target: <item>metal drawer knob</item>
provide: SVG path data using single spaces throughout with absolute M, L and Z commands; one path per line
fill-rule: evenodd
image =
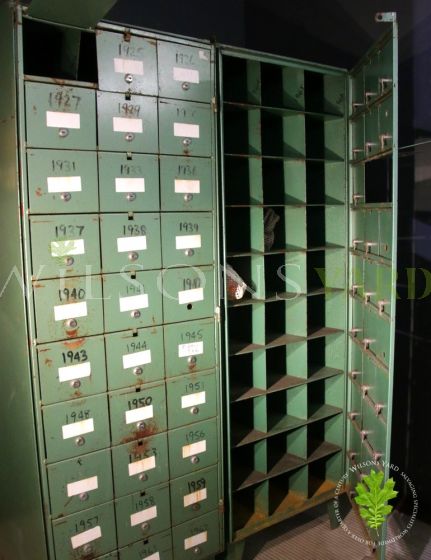
M 191 85 L 187 82 L 183 82 L 182 85 L 182 89 L 185 91 L 189 90 L 190 86 Z
M 141 525 L 141 529 L 142 531 L 146 531 L 150 528 L 150 524 L 146 522 Z
M 78 446 L 83 446 L 85 443 L 85 438 L 81 436 L 80 436 L 75 439 L 75 444 Z
M 131 261 L 136 261 L 139 257 L 139 256 L 137 252 L 132 252 L 128 254 L 128 259 Z
M 125 78 L 126 83 L 131 84 L 133 81 L 133 75 L 129 74 L 126 74 L 124 80 Z
M 193 141 L 189 138 L 184 138 L 182 142 L 184 146 L 189 146 L 191 143 Z
M 197 358 L 194 356 L 189 356 L 187 359 L 188 364 L 191 365 L 195 365 L 197 361 Z
M 201 551 L 200 546 L 199 548 L 198 546 L 194 548 L 193 551 L 194 554 L 199 554 Z
M 141 315 L 140 311 L 139 310 L 135 310 L 131 312 L 131 317 L 136 319 L 140 317 Z
M 137 429 L 141 431 L 145 430 L 146 426 L 145 422 L 139 422 L 137 425 Z
M 139 480 L 142 481 L 147 481 L 148 479 L 148 475 L 145 473 L 141 473 L 139 476 Z
M 134 193 L 127 193 L 126 198 L 129 201 L 134 201 L 136 198 L 136 194 Z
M 60 138 L 64 138 L 68 136 L 69 132 L 70 131 L 66 128 L 61 128 L 58 130 L 58 134 Z
M 66 202 L 70 201 L 72 197 L 71 193 L 67 192 L 65 192 L 60 195 L 60 197 L 61 199 Z
M 199 407 L 195 406 L 191 408 L 190 411 L 191 414 L 195 415 L 199 413 Z
M 133 374 L 136 375 L 142 375 L 143 371 L 143 368 L 141 367 L 135 367 L 133 370 Z
M 83 553 L 87 555 L 92 553 L 93 551 L 93 549 L 91 545 L 87 544 L 83 547 Z
M 69 256 L 65 258 L 65 261 L 64 261 L 67 266 L 72 266 L 74 263 L 74 258 Z
M 192 249 L 186 249 L 184 252 L 186 256 L 193 256 L 194 254 L 194 250 Z
M 184 195 L 184 201 L 189 202 L 193 199 L 193 195 L 189 193 L 188 193 Z
M 126 133 L 125 136 L 125 140 L 129 142 L 134 140 L 134 136 L 135 137 L 133 133 Z
M 66 322 L 66 326 L 72 328 L 76 328 L 78 323 L 76 319 L 70 319 Z
M 79 380 L 72 380 L 70 384 L 72 388 L 77 389 L 81 386 L 81 381 Z
M 87 501 L 89 497 L 89 494 L 86 492 L 79 494 L 79 499 L 82 501 Z
M 198 464 L 200 460 L 198 456 L 192 456 L 190 460 L 193 465 Z
M 198 503 L 194 503 L 196 504 L 193 504 L 192 509 L 196 511 L 199 511 L 201 507 L 202 506 Z

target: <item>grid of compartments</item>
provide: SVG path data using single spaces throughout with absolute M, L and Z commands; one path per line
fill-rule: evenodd
M 396 85 L 394 81 L 394 56 L 393 31 L 383 38 L 377 46 L 371 50 L 353 72 L 351 77 L 352 103 L 350 110 L 350 119 L 352 130 L 352 148 L 350 156 L 350 171 L 352 179 L 350 206 L 351 210 L 350 257 L 351 278 L 350 307 L 350 338 L 349 391 L 350 395 L 348 457 L 351 466 L 357 467 L 352 472 L 350 483 L 355 486 L 358 478 L 368 473 L 370 469 L 363 463 L 388 459 L 388 420 L 390 400 L 390 379 L 392 375 L 391 344 L 394 334 L 395 301 L 393 217 L 394 179 L 393 173 L 394 123 L 394 98 Z M 375 468 L 385 470 L 383 465 L 377 463 Z
M 43 467 L 52 532 L 52 558 L 96 558 L 111 552 L 122 560 L 137 560 L 148 556 L 164 559 L 204 558 L 216 554 L 222 546 L 219 500 L 222 492 L 219 456 L 219 377 L 214 314 L 216 291 L 214 268 L 215 234 L 213 215 L 214 204 L 213 77 L 212 51 L 208 46 L 172 43 L 135 34 L 99 30 L 93 37 L 98 70 L 98 89 L 74 80 L 62 86 L 47 78 L 38 58 L 27 53 L 25 73 L 34 75 L 25 82 L 26 101 L 28 200 L 34 311 L 36 387 Z M 28 21 L 25 26 L 28 33 L 40 26 L 56 35 L 60 29 Z
M 223 187 L 225 210 L 225 262 L 227 279 L 232 268 L 247 285 L 243 298 L 226 300 L 230 422 L 232 505 L 232 537 L 241 538 L 269 523 L 278 521 L 328 497 L 341 475 L 343 464 L 346 349 L 346 140 L 344 111 L 346 74 L 325 73 L 296 65 L 273 63 L 268 59 L 247 59 L 225 51 L 222 61 L 223 85 Z M 276 223 L 271 235 L 269 226 L 271 221 Z

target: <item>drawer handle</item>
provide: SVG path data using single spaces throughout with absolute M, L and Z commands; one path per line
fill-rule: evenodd
M 60 138 L 64 138 L 68 136 L 69 132 L 70 131 L 66 128 L 61 128 L 58 130 L 58 134 Z
M 190 86 L 191 85 L 187 82 L 183 82 L 182 85 L 182 89 L 185 91 L 189 90 Z
M 133 81 L 133 75 L 131 74 L 126 74 L 124 80 L 125 78 L 126 83 L 131 84 Z
M 142 481 L 147 481 L 148 479 L 148 475 L 145 473 L 141 473 L 139 476 L 139 480 Z
M 136 198 L 136 194 L 134 193 L 127 193 L 126 198 L 129 202 L 134 201 Z
M 72 266 L 74 263 L 74 258 L 69 256 L 70 257 L 66 257 L 64 261 L 67 266 Z
M 192 464 L 196 465 L 197 464 L 200 462 L 200 458 L 197 456 L 192 456 L 190 460 Z
M 84 445 L 85 443 L 85 438 L 81 436 L 80 436 L 75 439 L 75 444 L 80 447 Z
M 184 201 L 189 202 L 193 199 L 193 195 L 189 193 L 188 193 L 184 195 Z
M 199 554 L 201 551 L 200 546 L 199 548 L 198 546 L 194 548 L 193 551 L 194 554 Z
M 197 360 L 198 359 L 194 356 L 189 356 L 187 359 L 187 361 L 189 365 L 193 365 L 194 366 L 196 364 Z
M 75 389 L 78 389 L 81 385 L 81 381 L 77 379 L 78 380 L 75 380 L 71 381 L 70 386 Z
M 145 430 L 146 426 L 145 422 L 141 422 L 137 423 L 137 428 L 140 432 L 141 431 Z
M 192 249 L 186 249 L 184 252 L 186 256 L 193 256 L 194 254 L 194 250 Z
M 147 522 L 146 522 L 141 525 L 141 530 L 144 531 L 148 531 L 150 527 L 150 524 Z
M 89 494 L 86 492 L 79 494 L 79 499 L 82 501 L 87 501 L 89 497 Z
M 199 413 L 199 407 L 195 406 L 190 409 L 190 413 L 193 415 L 195 415 Z
M 125 140 L 129 142 L 133 141 L 135 136 L 134 135 L 133 133 L 126 133 L 124 139 L 125 137 Z
M 87 544 L 83 547 L 83 553 L 86 555 L 91 554 L 93 551 L 93 549 L 91 545 Z
M 202 506 L 198 503 L 194 503 L 196 504 L 193 504 L 192 509 L 195 511 L 199 511 L 201 507 Z
M 66 321 L 66 326 L 70 328 L 76 328 L 78 324 L 76 319 L 70 319 Z
M 71 193 L 67 192 L 65 192 L 60 195 L 61 200 L 65 201 L 66 202 L 70 201 L 72 197 Z
M 184 138 L 182 142 L 184 146 L 189 146 L 192 142 L 193 141 L 189 138 Z
M 139 256 L 137 252 L 132 252 L 128 254 L 128 259 L 131 261 L 136 261 L 139 257 Z
M 131 312 L 131 317 L 136 319 L 140 317 L 141 316 L 141 312 L 139 310 L 135 310 Z
M 141 367 L 135 367 L 133 370 L 133 374 L 139 376 L 137 375 L 142 375 L 143 371 L 143 368 Z

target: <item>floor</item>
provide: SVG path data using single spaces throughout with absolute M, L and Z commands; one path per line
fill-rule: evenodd
M 371 557 L 367 545 L 356 541 L 341 528 L 331 529 L 326 504 L 262 532 L 247 540 L 242 560 L 364 560 Z M 406 536 L 397 542 L 387 546 L 386 560 L 431 560 L 431 527 L 417 520 Z M 389 520 L 389 536 L 396 536 L 406 525 L 406 518 L 394 511 Z M 360 538 L 364 537 L 360 523 L 355 513 L 351 510 L 345 519 L 346 526 Z

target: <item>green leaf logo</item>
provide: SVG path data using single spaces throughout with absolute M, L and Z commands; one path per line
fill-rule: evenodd
M 395 483 L 393 478 L 388 479 L 382 487 L 384 473 L 380 471 L 376 472 L 372 469 L 369 475 L 364 477 L 365 484 L 359 482 L 355 489 L 358 495 L 355 498 L 356 503 L 360 506 L 359 511 L 361 516 L 369 527 L 377 530 L 384 522 L 388 514 L 392 512 L 393 506 L 387 504 L 388 501 L 394 498 L 398 495 L 398 491 L 394 490 Z

